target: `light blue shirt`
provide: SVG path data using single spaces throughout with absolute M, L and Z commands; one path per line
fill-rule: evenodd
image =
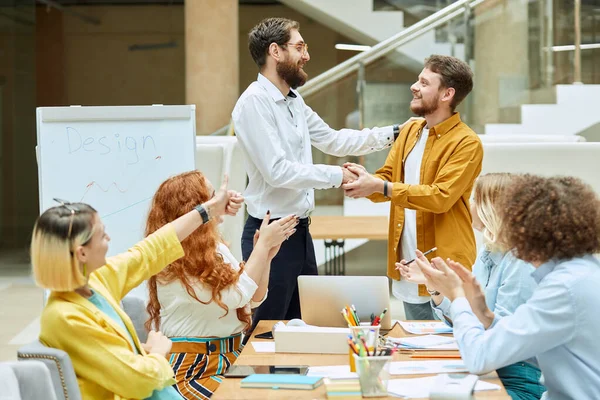
M 518 259 L 509 252 L 493 252 L 483 249 L 479 254 L 472 269 L 474 275 L 484 291 L 487 306 L 495 315 L 494 324 L 503 317 L 513 314 L 517 308 L 532 296 L 537 284 L 531 275 L 535 269 L 531 264 Z M 445 297 L 441 304 L 436 306 L 431 302 L 435 314 L 442 320 L 448 322 L 443 316 L 450 317 L 450 301 Z
M 572 399 L 576 400 L 597 399 L 600 392 L 600 318 L 597 311 L 597 305 L 600 298 L 600 261 L 592 256 L 560 261 L 551 261 L 540 266 L 532 275 L 539 284 L 532 297 L 511 315 L 497 321 L 493 327 L 486 330 L 474 314 L 466 298 L 460 297 L 451 303 L 451 315 L 454 325 L 454 335 L 457 340 L 463 360 L 470 371 L 479 374 L 486 373 L 521 360 L 536 357 L 543 374 L 547 391 L 546 398 L 552 400 Z
M 103 296 L 96 292 L 93 292 L 92 296 L 87 299 L 109 317 L 113 320 L 128 333 L 128 338 L 136 354 L 139 353 L 130 332 L 119 315 Z M 182 396 L 177 393 L 173 386 L 169 386 L 161 390 L 154 390 L 152 396 L 145 400 L 181 400 Z

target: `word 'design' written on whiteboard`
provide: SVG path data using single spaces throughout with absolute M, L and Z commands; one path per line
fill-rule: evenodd
M 169 177 L 195 168 L 195 106 L 126 106 L 122 107 L 57 107 L 37 108 L 38 162 L 40 202 L 41 212 L 56 205 L 52 198 L 88 203 L 97 210 L 111 239 L 109 256 L 125 251 L 144 237 L 145 223 L 153 195 L 160 184 Z

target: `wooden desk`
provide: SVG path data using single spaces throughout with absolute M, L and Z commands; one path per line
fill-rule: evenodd
M 311 222 L 310 231 L 313 239 L 325 239 L 325 262 L 324 266 L 326 275 L 345 275 L 345 253 L 344 249 L 345 239 L 388 240 L 388 218 L 384 216 L 316 216 L 311 218 Z
M 301 365 L 318 366 L 347 364 L 349 355 L 327 354 L 264 353 L 256 353 L 250 342 L 255 341 L 265 341 L 254 338 L 254 334 L 270 330 L 276 321 L 261 321 L 255 330 L 253 335 L 235 363 L 239 365 Z M 326 399 L 327 397 L 324 384 L 312 391 L 304 390 L 242 389 L 240 385 L 241 379 L 226 378 L 214 393 L 211 399 L 242 399 L 246 400 L 279 399 Z M 498 391 L 477 392 L 475 396 L 476 400 L 511 400 L 495 372 L 480 377 L 486 381 L 499 385 L 503 388 Z M 414 336 L 406 333 L 398 324 L 390 331 L 389 336 L 395 337 Z M 396 353 L 393 361 L 416 361 L 407 354 L 400 354 Z M 393 378 L 410 378 L 421 377 L 425 375 L 393 376 Z M 438 354 L 456 354 L 456 352 L 446 352 L 435 353 Z
M 313 239 L 357 239 L 384 240 L 388 240 L 388 218 L 385 216 L 315 216 L 311 218 L 310 231 Z

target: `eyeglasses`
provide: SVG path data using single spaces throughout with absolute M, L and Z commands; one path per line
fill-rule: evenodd
M 291 45 L 297 49 L 297 51 L 304 55 L 308 54 L 308 44 L 304 42 L 297 43 L 293 43 L 287 42 L 289 43 L 285 43 L 284 46 Z
M 79 212 L 80 210 L 72 203 L 65 200 L 60 199 L 56 198 L 53 198 L 54 201 L 58 203 L 62 206 L 69 210 L 71 214 L 70 219 L 68 231 L 67 240 L 70 240 L 71 236 L 74 219 L 75 214 Z

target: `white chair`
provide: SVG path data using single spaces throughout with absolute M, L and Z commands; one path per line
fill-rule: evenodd
M 196 168 L 204 174 L 213 184 L 216 188 L 220 185 L 223 175 L 228 173 L 229 179 L 229 188 L 237 191 L 243 193 L 246 187 L 247 181 L 247 177 L 243 161 L 243 155 L 237 143 L 237 138 L 233 136 L 196 136 Z M 245 218 L 245 206 L 243 206 L 235 217 L 226 217 L 223 224 L 220 227 L 223 237 L 229 246 L 233 254 L 238 260 L 242 261 L 241 246 L 241 239 Z
M 484 152 L 482 174 L 493 172 L 528 173 L 546 176 L 560 175 L 575 176 L 590 184 L 595 191 L 600 194 L 600 175 L 598 171 L 600 164 L 600 142 L 586 142 L 584 143 L 484 143 Z

